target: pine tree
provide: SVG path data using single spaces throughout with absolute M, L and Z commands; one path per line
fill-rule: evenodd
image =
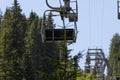
M 9 28 L 9 26 L 11 26 L 10 22 L 11 23 L 10 21 L 12 20 L 8 17 L 11 17 L 11 13 L 10 9 L 7 8 L 6 11 L 5 15 L 1 23 L 1 27 L 0 42 L 0 56 L 1 56 L 0 60 L 1 58 L 0 62 L 1 60 L 0 68 L 1 66 L 0 77 L 1 75 L 0 79 L 2 80 L 7 79 L 11 80 L 11 77 L 9 76 L 10 72 L 12 69 L 9 68 L 12 67 L 11 64 L 10 62 L 9 64 L 11 55 L 9 52 L 10 52 L 10 46 L 11 40 L 10 39 L 11 33 L 10 35 L 11 32 Z
M 37 37 L 39 29 L 38 28 L 39 19 L 37 15 L 35 14 L 37 13 L 31 12 L 30 16 L 27 23 L 28 23 L 28 26 L 26 34 L 26 39 L 25 37 L 26 42 L 25 49 L 26 47 L 26 52 L 24 56 L 24 60 L 25 70 L 25 79 L 28 80 L 35 80 L 36 79 L 36 75 L 35 77 L 37 69 L 35 68 L 36 64 L 34 64 L 35 61 L 33 60 L 37 59 L 33 57 L 35 56 L 39 53 L 38 49 L 39 51 L 39 47 L 36 46 L 39 45 L 40 41 L 38 41 L 39 39 L 38 40 L 36 39 L 38 36 Z M 37 44 L 36 42 L 37 41 Z
M 113 37 L 111 41 L 110 50 L 109 60 L 111 68 L 114 69 L 112 70 L 117 72 L 115 73 L 114 74 L 114 75 L 118 75 L 119 74 L 120 76 L 120 60 L 117 59 L 120 58 L 120 36 L 117 32 Z
M 51 13 L 50 12 L 46 21 L 46 25 L 47 23 L 46 28 L 49 29 L 53 29 L 54 27 L 54 21 L 52 17 L 53 14 Z
M 14 3 L 11 9 L 12 13 L 12 18 L 11 16 L 12 21 L 11 24 L 12 22 L 11 30 L 12 28 L 11 39 L 12 39 L 11 42 L 10 47 L 11 45 L 11 54 L 14 55 L 12 59 L 13 59 L 12 63 L 13 63 L 12 67 L 14 71 L 10 73 L 15 74 L 11 76 L 13 76 L 13 79 L 17 80 L 21 80 L 23 75 L 23 63 L 22 58 L 23 60 L 23 55 L 25 51 L 24 48 L 25 50 L 24 44 L 25 46 L 25 40 L 24 42 L 26 28 L 27 24 L 26 26 L 26 20 L 25 16 L 21 14 L 21 10 L 22 11 L 17 1 L 18 0 L 14 0 Z
M 2 23 L 1 29 L 2 33 L 1 31 L 1 36 L 4 36 L 0 38 L 2 39 L 1 43 L 3 47 L 1 47 L 1 52 L 2 50 L 1 54 L 6 58 L 2 60 L 4 60 L 7 62 L 3 65 L 7 66 L 4 68 L 6 68 L 4 73 L 5 73 L 7 74 L 3 74 L 7 77 L 2 79 L 5 80 L 3 79 L 14 80 L 22 80 L 23 76 L 23 55 L 25 50 L 23 49 L 25 49 L 24 44 L 25 46 L 25 40 L 24 42 L 26 28 L 27 24 L 26 26 L 26 20 L 25 16 L 21 14 L 21 10 L 19 5 L 17 1 L 18 0 L 14 0 L 14 3 L 12 7 L 8 9 L 6 9 L 6 12 L 3 19 L 1 25 Z
M 39 37 L 40 41 L 38 44 L 38 42 L 34 44 L 38 45 L 40 43 L 39 49 L 41 49 L 36 52 L 40 51 L 39 52 L 39 53 L 36 54 L 39 55 L 33 58 L 37 58 L 33 60 L 35 61 L 36 59 L 36 63 L 34 63 L 40 66 L 38 67 L 36 66 L 39 72 L 39 74 L 43 76 L 40 76 L 42 80 L 43 79 L 45 78 L 42 74 L 45 74 L 50 75 L 50 74 L 55 72 L 56 69 L 54 65 L 54 62 L 50 61 L 54 58 L 57 59 L 55 58 L 59 59 L 57 58 L 59 55 L 58 48 L 57 44 L 53 42 L 49 43 L 42 43 L 42 40 L 40 39 L 41 35 L 36 38 L 38 39 Z M 50 13 L 46 19 L 46 24 L 47 24 L 46 28 L 48 29 L 53 28 L 53 23 L 52 14 Z M 39 31 L 38 36 L 40 33 Z M 40 29 L 39 30 L 40 32 Z
M 110 62 L 111 67 L 113 67 L 114 60 L 118 57 L 116 56 L 120 56 L 119 50 L 120 48 L 120 38 L 119 34 L 116 33 L 113 37 L 111 41 L 110 50 L 109 60 Z

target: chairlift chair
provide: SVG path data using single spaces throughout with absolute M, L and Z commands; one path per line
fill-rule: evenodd
M 69 40 L 74 41 L 74 29 L 46 29 L 45 32 L 45 41 L 62 41 L 64 40 L 71 41 Z
M 75 42 L 76 38 L 76 32 L 74 28 L 66 28 L 68 27 L 62 28 L 54 28 L 55 26 L 54 24 L 52 29 L 51 27 L 50 29 L 45 27 L 47 26 L 45 20 L 46 22 L 45 18 L 46 20 L 46 16 L 44 13 L 44 17 L 43 17 L 41 30 L 42 42 L 47 42 L 60 41 L 73 42 Z M 51 11 L 50 9 L 49 11 Z
M 46 0 L 46 3 L 49 8 L 51 8 L 51 10 L 47 10 L 44 12 L 42 24 L 41 31 L 42 41 L 45 42 L 61 41 L 71 42 L 75 42 L 76 41 L 77 31 L 77 25 L 76 23 L 78 19 L 78 15 L 76 14 L 78 14 L 77 1 L 77 0 L 72 1 L 70 0 L 63 0 L 64 2 L 64 6 L 56 7 L 51 7 L 53 6 L 49 5 L 48 0 Z M 46 18 L 46 12 L 49 12 L 47 11 L 60 13 L 61 18 L 63 22 L 64 28 L 60 29 L 59 28 L 55 29 L 56 28 L 48 29 L 44 28 L 46 27 L 45 16 Z M 65 24 L 64 19 L 67 18 L 69 19 L 69 22 L 73 22 L 74 24 L 74 28 L 68 28 L 70 29 L 66 28 Z M 71 8 L 73 7 L 69 5 L 73 3 L 74 2 L 75 4 L 75 9 Z

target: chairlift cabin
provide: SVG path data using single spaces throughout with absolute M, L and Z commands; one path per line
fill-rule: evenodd
M 45 29 L 41 32 L 43 32 L 42 35 L 42 42 L 51 42 L 60 41 L 71 42 L 75 42 L 76 39 L 75 34 L 75 30 L 73 29 Z
M 63 7 L 61 3 L 60 5 L 62 6 L 58 7 L 51 7 L 53 6 L 49 5 L 48 0 L 46 0 L 46 3 L 49 8 L 51 8 L 51 10 L 47 10 L 44 12 L 42 24 L 41 31 L 42 41 L 45 42 L 61 41 L 70 42 L 74 42 L 76 41 L 77 31 L 77 25 L 76 23 L 78 19 L 78 11 L 77 4 L 77 0 L 72 1 L 70 0 L 62 0 L 64 1 L 64 5 Z M 46 25 L 47 27 L 45 20 L 46 22 L 45 18 L 46 20 L 46 13 L 49 12 L 53 13 L 55 12 L 59 13 L 59 17 L 60 15 L 62 22 L 63 20 L 63 28 L 54 28 L 54 25 L 53 28 L 49 29 L 46 28 Z M 67 20 L 67 17 L 69 22 L 74 24 L 74 27 L 70 28 L 67 28 L 65 24 L 66 24 L 65 21 L 66 18 Z M 72 8 L 70 5 L 72 4 L 74 3 L 75 8 Z
M 65 41 L 63 40 L 71 41 L 75 41 L 74 37 L 75 33 L 74 34 L 74 29 L 46 29 L 45 32 L 45 41 Z
M 47 16 L 45 13 L 44 16 L 42 22 L 41 32 L 42 40 L 43 44 L 45 42 L 51 42 L 60 41 L 71 42 L 75 42 L 76 40 L 77 32 L 75 28 L 76 27 L 76 24 L 74 24 L 75 27 L 69 28 L 66 27 L 66 26 L 63 28 L 53 28 L 57 26 L 53 25 L 52 26 L 54 27 L 50 28 L 47 28 L 46 20 L 45 20 Z M 50 10 L 48 10 L 44 13 L 49 12 L 47 11 L 54 12 L 52 9 L 52 11 Z M 55 15 L 52 15 L 53 18 Z

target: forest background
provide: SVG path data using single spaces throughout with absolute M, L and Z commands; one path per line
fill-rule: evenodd
M 81 74 L 83 70 L 80 69 L 78 64 L 79 58 L 81 58 L 82 57 L 78 51 L 78 55 L 76 51 L 75 55 L 72 57 L 69 55 L 71 50 L 68 49 L 65 43 L 62 43 L 62 45 L 59 45 L 59 43 L 43 44 L 41 42 L 40 27 L 42 18 L 38 16 L 35 12 L 32 11 L 28 17 L 22 13 L 22 10 L 17 0 L 14 0 L 12 7 L 7 7 L 6 10 L 4 14 L 3 15 L 1 10 L 0 19 L 0 77 L 1 79 L 18 80 L 23 80 L 21 79 L 28 80 L 32 80 L 37 79 L 46 78 L 46 75 L 49 79 L 48 73 L 49 74 L 53 73 L 53 75 L 49 75 L 55 78 L 56 78 L 57 74 L 56 76 L 53 72 L 59 71 L 58 69 L 62 68 L 61 67 L 61 61 L 59 64 L 59 51 L 62 50 L 63 54 L 63 63 L 62 67 L 64 67 L 62 72 L 58 72 L 59 74 L 64 73 L 64 68 L 66 69 L 71 68 L 72 72 L 70 75 L 65 74 L 64 78 L 66 78 L 66 76 L 70 76 L 74 74 L 72 74 L 73 72 L 76 76 L 78 70 L 80 70 Z M 120 45 L 120 37 L 118 33 L 116 33 L 111 40 L 110 50 L 110 57 L 109 54 L 108 54 L 111 66 L 113 66 L 114 60 L 120 53 L 119 47 Z M 51 17 L 52 14 L 49 14 L 49 16 L 47 20 L 48 28 L 51 28 L 53 24 L 54 20 Z M 68 64 L 66 65 L 65 63 L 67 62 Z M 69 54 L 64 54 L 64 53 L 68 53 Z M 60 75 L 58 76 L 62 76 L 64 75 Z M 72 67 L 69 66 L 71 65 Z M 77 56 L 77 60 L 76 58 Z M 49 65 L 49 69 L 48 67 Z

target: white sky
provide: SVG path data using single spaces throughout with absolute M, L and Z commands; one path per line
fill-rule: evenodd
M 117 0 L 78 0 L 79 16 L 79 20 L 77 24 L 78 24 L 78 30 L 79 32 L 77 38 L 77 42 L 70 46 L 69 47 L 75 50 L 72 53 L 72 55 L 76 54 L 80 51 L 85 50 L 85 54 L 88 48 L 102 48 L 106 56 L 110 55 L 109 54 L 109 51 L 110 41 L 113 36 L 113 34 L 118 33 L 120 34 L 120 20 L 117 19 Z M 40 16 L 42 16 L 44 11 L 50 8 L 46 7 L 45 0 L 18 0 L 18 2 L 20 3 L 22 10 L 23 8 L 23 13 L 25 13 L 27 17 L 28 17 L 31 11 L 37 12 L 36 13 Z M 13 0 L 0 0 L 0 10 L 4 12 L 7 6 L 10 7 L 12 6 L 13 2 Z M 50 0 L 50 4 L 54 6 L 59 6 L 59 0 Z M 85 56 L 84 57 L 80 62 L 80 65 L 83 69 L 84 64 Z M 64 0 L 60 0 L 62 1 Z

